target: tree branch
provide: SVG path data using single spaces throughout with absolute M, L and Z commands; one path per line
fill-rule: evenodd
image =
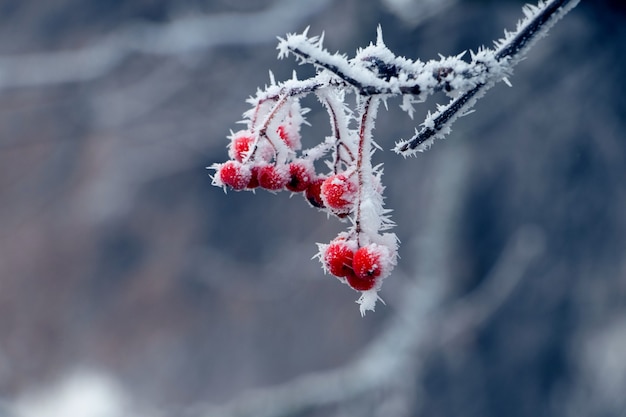
M 534 42 L 547 35 L 548 30 L 581 0 L 553 0 L 549 2 L 540 2 L 538 6 L 526 5 L 523 10 L 526 18 L 518 23 L 516 31 L 512 32 L 505 32 L 505 38 L 496 42 L 496 51 L 486 50 L 477 52 L 503 65 L 503 72 L 490 74 L 486 82 L 480 84 L 471 90 L 456 98 L 433 114 L 429 114 L 423 123 L 424 127 L 408 140 L 397 143 L 393 151 L 406 156 L 428 149 L 435 139 L 445 137 L 450 131 L 450 127 L 455 120 L 468 113 L 478 99 L 498 81 L 503 80 L 508 83 L 506 78 L 512 71 L 513 66 L 520 61 Z

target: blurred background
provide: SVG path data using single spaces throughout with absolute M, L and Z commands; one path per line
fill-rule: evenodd
M 208 0 L 4 1 L 0 2 L 0 415 L 9 417 L 230 416 L 626 416 L 626 91 L 626 6 L 620 0 L 583 1 L 539 42 L 511 76 L 512 88 L 498 84 L 476 106 L 476 113 L 457 121 L 450 136 L 416 158 L 404 159 L 389 150 L 397 139 L 409 137 L 424 114 L 447 99 L 437 96 L 419 107 L 415 121 L 399 110 L 397 99 L 380 111 L 374 137 L 384 150 L 374 157 L 385 164 L 386 204 L 392 211 L 401 243 L 400 262 L 380 293 L 386 303 L 361 319 L 355 302 L 358 294 L 321 271 L 314 242 L 327 242 L 346 226 L 308 207 L 300 196 L 225 192 L 212 186 L 207 166 L 226 159 L 227 136 L 248 106 L 244 100 L 269 81 L 268 71 L 285 80 L 296 67 L 301 78 L 313 73 L 310 68 L 296 66 L 292 59 L 276 60 L 276 37 L 311 26 L 310 34 L 326 33 L 326 48 L 350 54 L 374 39 L 380 22 L 388 48 L 400 55 L 427 60 L 489 45 L 520 19 L 522 2 L 509 0 L 315 0 Z M 304 143 L 311 146 L 330 133 L 326 112 L 312 99 Z

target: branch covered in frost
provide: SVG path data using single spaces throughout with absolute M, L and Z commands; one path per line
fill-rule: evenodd
M 485 81 L 487 75 L 496 69 L 489 68 L 488 62 L 466 62 L 461 59 L 465 53 L 452 57 L 442 57 L 437 61 L 433 60 L 425 63 L 418 60 L 412 61 L 395 55 L 384 45 L 381 28 L 379 26 L 376 43 L 358 51 L 352 60 L 343 55 L 331 54 L 323 48 L 323 37 L 307 37 L 308 29 L 303 34 L 290 34 L 279 42 L 279 59 L 293 53 L 301 63 L 311 64 L 322 70 L 334 75 L 333 80 L 338 86 L 352 87 L 358 95 L 414 95 L 416 101 L 423 101 L 434 92 L 441 91 L 452 94 L 458 91 L 466 91 Z
M 546 35 L 550 28 L 577 4 L 580 0 L 554 0 L 547 2 L 540 2 L 538 6 L 528 5 L 524 6 L 523 11 L 526 17 L 518 22 L 516 30 L 511 32 L 505 30 L 505 37 L 495 42 L 496 50 L 482 49 L 477 53 L 481 56 L 476 60 L 480 62 L 484 60 L 492 62 L 491 66 L 497 70 L 491 72 L 487 80 L 454 99 L 447 105 L 440 108 L 433 114 L 429 114 L 423 124 L 423 128 L 410 139 L 396 144 L 395 151 L 406 156 L 426 149 L 431 146 L 435 139 L 445 137 L 450 131 L 451 124 L 459 117 L 469 113 L 477 100 L 498 81 L 502 80 L 508 83 L 507 76 L 511 74 L 514 65 L 520 61 L 535 42 Z
M 513 67 L 520 60 L 535 41 L 545 35 L 550 27 L 580 0 L 554 0 L 524 7 L 525 18 L 519 22 L 515 31 L 505 33 L 504 38 L 495 42 L 495 49 L 483 48 L 469 54 L 469 61 L 464 60 L 465 53 L 424 62 L 394 55 L 384 44 L 382 30 L 378 26 L 376 42 L 358 50 L 353 58 L 337 53 L 331 54 L 323 46 L 324 35 L 308 37 L 308 29 L 300 34 L 290 34 L 278 40 L 279 59 L 292 54 L 301 64 L 309 64 L 317 68 L 316 76 L 300 81 L 295 73 L 290 81 L 278 82 L 270 74 L 270 84 L 247 101 L 252 106 L 244 115 L 245 128 L 230 135 L 229 161 L 212 165 L 214 185 L 239 191 L 263 188 L 273 192 L 284 190 L 302 193 L 310 204 L 343 221 L 349 220 L 349 227 L 329 243 L 318 243 L 318 256 L 325 271 L 361 294 L 357 301 L 361 314 L 375 308 L 383 281 L 390 275 L 397 262 L 398 242 L 396 235 L 387 231 L 394 225 L 383 202 L 382 165 L 374 165 L 371 160 L 375 150 L 379 149 L 374 140 L 373 133 L 379 101 L 398 96 L 403 98 L 400 107 L 412 117 L 415 103 L 424 101 L 435 92 L 441 91 L 451 97 L 451 101 L 427 116 L 421 128 L 411 139 L 397 143 L 395 151 L 406 156 L 428 148 L 436 138 L 441 138 L 450 132 L 451 126 L 456 119 L 471 112 L 475 103 L 493 85 L 511 75 Z M 307 109 L 300 106 L 300 99 L 314 93 L 329 113 L 331 135 L 315 148 L 303 150 L 300 133 Z M 345 100 L 348 94 L 355 94 L 355 104 L 352 108 Z

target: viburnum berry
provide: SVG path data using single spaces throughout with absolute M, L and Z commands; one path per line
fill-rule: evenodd
M 239 162 L 230 160 L 218 166 L 217 171 L 216 183 L 219 185 L 225 185 L 235 190 L 242 190 L 246 188 L 250 182 L 252 176 L 249 168 Z
M 247 155 L 254 140 L 254 137 L 249 130 L 242 130 L 235 133 L 232 137 L 229 149 L 229 157 L 241 163 Z
M 297 160 L 289 164 L 289 173 L 290 177 L 288 183 L 286 184 L 286 188 L 294 192 L 301 192 L 306 190 L 311 182 L 314 180 L 315 174 L 313 166 L 310 162 L 303 160 Z
M 355 253 L 353 259 L 353 268 L 356 276 L 363 280 L 368 279 L 375 279 L 381 275 L 386 265 L 388 254 L 384 251 L 384 247 L 374 244 L 373 244 L 359 248 Z
M 317 208 L 325 208 L 324 202 L 321 197 L 321 186 L 325 179 L 324 177 L 320 177 L 313 180 L 308 186 L 305 191 L 305 197 L 311 206 Z
M 354 252 L 353 245 L 348 241 L 342 238 L 337 238 L 330 243 L 326 248 L 323 254 L 323 263 L 327 271 L 337 277 L 346 277 L 354 274 L 352 267 Z
M 350 271 L 352 272 L 346 276 L 347 283 L 354 289 L 360 291 L 367 291 L 371 289 L 375 286 L 376 282 L 376 277 L 369 277 L 371 276 L 362 277 L 358 276 L 354 271 Z
M 249 181 L 247 185 L 246 186 L 247 189 L 253 189 L 259 187 L 258 173 L 259 167 L 257 166 L 253 166 L 250 168 L 251 174 L 251 176 Z
M 289 181 L 289 174 L 287 168 L 283 166 L 268 165 L 258 166 L 257 176 L 260 187 L 272 191 L 277 191 L 283 189 Z
M 328 177 L 321 185 L 321 197 L 324 204 L 332 210 L 336 214 L 348 214 L 352 209 L 353 203 L 356 196 L 357 186 L 355 182 L 351 178 L 344 174 L 336 174 Z

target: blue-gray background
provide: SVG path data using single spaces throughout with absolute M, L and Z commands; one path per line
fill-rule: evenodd
M 43 399 L 74 375 L 96 375 L 106 381 L 111 402 L 123 403 L 109 415 L 184 415 L 202 404 L 226 404 L 251 389 L 282 384 L 303 375 L 344 366 L 381 335 L 399 314 L 404 287 L 420 279 L 418 260 L 442 254 L 419 253 L 419 237 L 428 226 L 424 213 L 448 191 L 458 207 L 450 219 L 444 261 L 449 287 L 442 307 L 479 287 L 518 230 L 531 228 L 541 249 L 525 268 L 516 289 L 479 325 L 437 348 L 415 351 L 423 364 L 410 375 L 409 390 L 388 386 L 369 393 L 369 400 L 382 401 L 396 390 L 419 399 L 397 410 L 398 416 L 626 416 L 626 89 L 626 9 L 621 1 L 584 1 L 537 44 L 511 77 L 513 88 L 500 84 L 476 105 L 476 112 L 458 121 L 450 136 L 416 158 L 404 159 L 388 151 L 396 140 L 410 136 L 423 114 L 446 100 L 439 96 L 420 106 L 413 122 L 390 100 L 388 112 L 382 107 L 374 136 L 383 149 L 375 158 L 385 164 L 386 193 L 401 244 L 399 265 L 380 293 L 387 303 L 362 319 L 354 302 L 357 294 L 324 274 L 314 256 L 317 242 L 328 242 L 344 225 L 308 207 L 300 196 L 224 192 L 211 186 L 206 166 L 226 159 L 226 137 L 247 108 L 245 99 L 267 82 L 270 68 L 279 80 L 289 77 L 295 67 L 303 77 L 312 72 L 290 60 L 276 61 L 276 37 L 311 26 L 310 34 L 326 33 L 326 47 L 350 54 L 373 40 L 380 22 L 389 48 L 399 54 L 424 60 L 489 45 L 521 17 L 521 1 L 470 0 L 438 2 L 360 1 L 356 0 L 294 1 L 208 0 L 10 1 L 0 1 L 0 396 L 6 415 L 30 416 L 28 408 L 41 403 L 42 417 L 56 415 Z M 384 415 L 375 406 L 360 410 L 352 398 L 286 415 Z M 327 117 L 314 100 L 303 140 L 311 145 L 329 133 Z M 453 189 L 434 185 L 442 174 L 462 170 Z M 180 33 L 165 30 L 185 19 Z M 202 29 L 193 32 L 193 17 Z

